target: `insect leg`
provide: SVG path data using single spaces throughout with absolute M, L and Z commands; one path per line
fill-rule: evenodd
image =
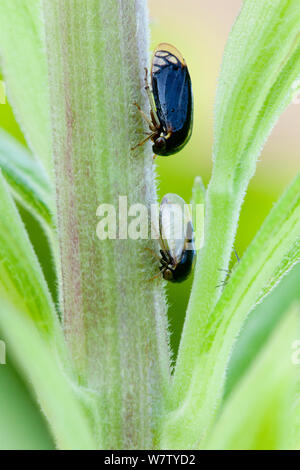
M 146 121 L 148 123 L 149 127 L 152 132 L 156 132 L 157 129 L 156 128 L 153 124 L 153 123 L 144 112 L 141 108 L 138 103 L 134 102 L 133 105 L 137 107 L 138 110 L 142 116 Z
M 171 263 L 171 261 L 169 253 L 166 251 L 160 250 L 161 255 L 163 259 L 167 264 L 167 265 Z
M 160 252 L 162 256 L 162 258 L 160 258 L 158 254 L 153 250 L 147 247 L 144 249 L 148 251 L 163 265 L 159 268 L 162 269 L 168 266 L 170 261 L 167 259 L 165 254 L 164 254 L 161 249 Z
M 146 281 L 149 282 L 150 282 L 156 279 L 162 275 L 163 273 L 161 270 L 160 272 L 151 278 Z
M 145 85 L 144 87 L 148 97 L 149 102 L 151 109 L 151 115 L 153 122 L 153 123 L 158 130 L 161 126 L 159 119 L 157 114 L 156 107 L 153 96 L 153 94 L 150 89 L 150 87 L 148 81 L 148 70 L 149 69 L 145 68 Z

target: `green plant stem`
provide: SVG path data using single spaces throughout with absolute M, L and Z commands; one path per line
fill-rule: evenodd
M 43 0 L 49 68 L 54 159 L 56 178 L 58 220 L 62 273 L 64 324 L 66 339 L 77 368 L 79 384 L 92 389 L 97 395 L 105 448 L 154 448 L 156 423 L 162 418 L 162 411 L 168 391 L 170 376 L 165 294 L 161 281 L 148 282 L 157 270 L 157 265 L 145 248 L 152 244 L 143 240 L 120 239 L 100 241 L 95 234 L 99 220 L 96 216 L 97 207 L 102 203 L 111 204 L 118 210 L 118 196 L 128 196 L 128 204 L 141 203 L 148 207 L 156 201 L 152 156 L 148 146 L 134 153 L 130 148 L 143 138 L 141 119 L 132 103 L 137 100 L 144 107 L 145 99 L 141 92 L 143 85 L 143 67 L 147 65 L 147 13 L 144 1 L 136 2 L 129 0 L 118 2 L 114 0 L 82 2 L 78 0 Z

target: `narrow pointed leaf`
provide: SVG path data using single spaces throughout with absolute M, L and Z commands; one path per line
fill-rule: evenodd
M 73 369 L 68 356 L 63 338 L 62 331 L 54 306 L 41 270 L 25 229 L 3 176 L 0 174 L 0 284 L 0 330 L 11 354 L 15 357 L 26 376 L 32 384 L 38 399 L 49 422 L 55 439 L 60 448 L 95 448 L 100 444 L 92 437 L 86 414 L 90 406 L 88 397 L 82 392 L 74 387 L 71 381 Z
M 241 207 L 248 184 L 255 171 L 256 162 L 263 146 L 272 128 L 282 112 L 294 96 L 296 83 L 300 75 L 300 2 L 296 0 L 276 0 L 272 1 L 245 0 L 240 14 L 230 34 L 226 48 L 220 77 L 215 110 L 214 154 L 214 164 L 212 177 L 206 193 L 206 210 L 204 246 L 196 266 L 195 277 L 177 361 L 174 378 L 174 400 L 173 409 L 184 405 L 201 360 L 204 360 L 207 343 L 206 333 L 211 322 L 210 316 L 223 290 L 215 288 L 222 283 L 224 276 L 223 270 L 228 268 Z M 279 271 L 286 271 L 280 260 Z M 273 275 L 273 281 L 280 277 L 279 273 Z
M 241 329 L 249 313 L 255 306 L 289 270 L 296 263 L 300 261 L 300 172 L 269 214 L 269 215 L 232 275 L 230 280 L 210 317 L 202 334 L 205 339 L 202 344 L 202 353 L 194 370 L 193 378 L 188 395 L 181 408 L 170 413 L 169 418 L 166 423 L 164 446 L 192 446 L 193 439 L 199 435 L 199 445 L 215 419 L 222 397 L 226 370 L 235 340 Z
M 92 405 L 87 398 L 86 402 L 90 406 L 87 406 L 78 392 L 64 371 L 58 356 L 54 354 L 52 349 L 47 341 L 39 335 L 33 320 L 26 315 L 26 311 L 18 310 L 8 302 L 1 300 L 0 311 L 0 325 L 1 337 L 5 339 L 7 348 L 16 361 L 32 387 L 43 412 L 45 413 L 58 449 L 69 450 L 94 449 L 100 448 L 96 438 L 98 431 L 93 431 L 88 416 L 89 409 Z
M 44 30 L 40 0 L 0 0 L 0 11 L 1 24 L 0 33 L 0 49 L 1 67 L 5 78 L 7 94 L 21 128 L 35 156 L 41 159 L 47 171 L 51 173 L 52 165 L 50 119 L 50 105 L 48 84 L 47 65 L 44 40 Z
M 24 206 L 36 217 L 43 223 L 48 225 L 49 227 L 53 227 L 54 193 L 50 180 L 43 167 L 26 149 L 4 131 L 0 130 L 0 167 L 5 178 L 9 184 L 17 201 Z
M 299 323 L 300 309 L 298 305 L 291 309 L 278 326 L 265 347 L 246 375 L 226 403 L 205 448 L 212 449 L 271 450 L 286 449 L 290 447 L 289 439 L 293 420 L 293 403 L 296 397 L 296 386 L 299 375 L 299 370 L 292 360 L 292 344 L 300 336 Z
M 224 393 L 225 401 L 264 345 L 267 340 L 287 310 L 292 301 L 296 301 L 300 302 L 300 292 L 299 288 L 300 278 L 300 263 L 298 263 L 280 282 L 272 292 L 259 304 L 255 308 L 250 314 L 245 323 L 234 347 L 228 368 Z
M 36 327 L 40 333 L 49 339 L 53 344 L 57 341 L 57 345 L 62 345 L 62 337 L 61 330 L 53 303 L 40 266 L 25 229 L 3 176 L 0 173 L 0 214 L 1 212 L 0 224 L 0 299 L 7 299 L 7 301 L 12 302 L 17 310 L 20 306 L 21 311 L 26 311 L 28 316 L 34 320 Z

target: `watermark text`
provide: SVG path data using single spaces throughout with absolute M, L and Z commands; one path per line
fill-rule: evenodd
M 96 233 L 99 240 L 123 240 L 127 239 L 136 240 L 145 240 L 149 239 L 156 240 L 162 239 L 174 242 L 179 241 L 186 241 L 185 249 L 194 249 L 198 250 L 202 247 L 204 239 L 204 204 L 193 205 L 187 204 L 182 205 L 169 203 L 165 205 L 162 211 L 159 204 L 152 204 L 149 208 L 140 203 L 133 204 L 129 206 L 127 196 L 119 196 L 118 208 L 111 204 L 101 204 L 97 209 L 96 214 L 100 219 L 96 228 Z M 194 242 L 189 245 L 188 240 Z

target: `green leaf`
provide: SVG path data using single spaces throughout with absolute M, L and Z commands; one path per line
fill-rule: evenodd
M 21 380 L 20 375 L 12 363 L 11 357 L 7 355 L 5 365 L 0 365 L 0 403 L 5 404 L 1 408 L 0 433 L 0 450 L 50 450 L 55 448 L 49 432 L 46 420 L 40 411 L 24 382 Z M 3 335 L 0 327 L 0 337 L 3 341 Z
M 290 428 L 289 448 L 293 450 L 300 450 L 300 390 L 299 369 L 300 359 L 299 361 L 300 355 L 300 334 L 298 338 L 293 344 L 293 356 L 295 353 L 295 361 L 298 367 L 297 393 L 296 398 L 293 409 L 292 424 Z
M 246 0 L 239 16 L 231 32 L 226 48 L 220 77 L 215 112 L 214 153 L 214 164 L 212 177 L 206 193 L 205 216 L 205 236 L 204 245 L 197 262 L 194 281 L 175 370 L 173 391 L 174 401 L 172 410 L 183 408 L 190 393 L 190 387 L 199 385 L 195 376 L 199 373 L 199 365 L 204 359 L 207 347 L 207 333 L 212 322 L 211 315 L 222 291 L 216 287 L 223 282 L 224 274 L 223 270 L 228 268 L 241 207 L 248 184 L 254 173 L 257 159 L 264 143 L 277 119 L 291 100 L 295 92 L 294 84 L 300 74 L 300 2 L 296 0 L 276 0 L 272 1 Z M 277 274 L 273 271 L 273 279 L 268 279 L 271 283 L 280 277 L 280 271 L 284 272 L 285 268 L 282 263 Z M 276 261 L 285 263 L 282 259 Z
M 53 348 L 39 333 L 32 319 L 26 315 L 26 311 L 14 308 L 10 303 L 1 299 L 0 312 L 0 328 L 2 336 L 6 343 L 7 349 L 19 365 L 22 371 L 32 386 L 42 410 L 47 418 L 58 448 L 66 450 L 91 449 L 99 448 L 99 440 L 97 443 L 97 432 L 91 427 L 89 414 L 93 402 L 83 401 L 83 393 L 78 392 L 66 374 L 58 356 L 54 354 Z
M 225 50 L 221 74 L 217 93 L 215 115 L 214 170 L 223 181 L 236 189 L 253 175 L 257 158 L 266 139 L 277 120 L 294 95 L 296 82 L 300 75 L 300 5 L 298 0 L 275 0 L 271 1 L 245 0 L 240 14 L 233 28 Z
M 54 192 L 51 182 L 42 165 L 30 155 L 28 151 L 7 133 L 0 129 L 0 167 L 13 192 L 13 194 L 17 201 L 28 210 L 44 224 L 48 225 L 50 230 L 53 229 Z
M 206 332 L 206 341 L 203 358 L 204 364 L 202 372 L 202 384 L 207 379 L 205 396 L 207 401 L 202 404 L 206 411 L 210 409 L 212 414 L 211 420 L 221 396 L 224 378 L 229 359 L 235 340 L 241 329 L 249 313 L 292 267 L 296 263 L 300 261 L 300 172 L 269 214 L 260 230 L 249 247 L 233 274 L 218 303 L 210 319 Z
M 300 260 L 300 172 L 290 186 L 270 213 L 259 232 L 251 244 L 232 275 L 230 280 L 210 317 L 209 321 L 203 331 L 202 353 L 194 370 L 193 378 L 187 398 L 181 407 L 170 414 L 166 424 L 163 446 L 168 448 L 172 445 L 180 446 L 193 446 L 193 440 L 198 439 L 199 443 L 213 422 L 222 398 L 224 381 L 227 366 L 234 343 L 249 313 L 254 307 L 294 264 Z
M 226 403 L 220 416 L 205 447 L 209 449 L 230 449 L 255 450 L 286 449 L 290 447 L 291 427 L 293 421 L 292 406 L 296 396 L 296 387 L 299 371 L 292 361 L 292 343 L 299 338 L 300 333 L 299 324 L 300 307 L 297 305 L 291 309 L 278 326 L 268 342 L 245 376 L 234 391 Z
M 19 143 L 12 137 L 0 128 L 0 168 L 5 178 L 9 185 L 15 200 L 35 218 L 39 221 L 45 233 L 54 261 L 55 259 L 54 268 L 59 274 L 58 242 L 55 227 L 54 189 L 48 176 L 42 164 L 31 155 L 24 146 Z
M 16 309 L 26 312 L 35 322 L 37 329 L 50 340 L 62 345 L 62 337 L 61 330 L 53 303 L 41 269 L 36 256 L 30 243 L 28 236 L 12 198 L 9 192 L 8 185 L 0 173 L 0 211 L 1 215 L 0 226 L 0 300 L 7 299 L 7 301 L 12 302 Z
M 218 303 L 211 317 L 208 331 L 210 340 L 206 344 L 206 352 L 210 349 L 215 336 L 219 328 L 224 328 L 232 330 L 233 335 L 239 332 L 240 328 L 249 312 L 264 298 L 280 280 L 300 259 L 300 172 L 273 208 L 235 270 Z M 239 315 L 234 314 L 239 311 Z
M 75 387 L 71 382 L 72 368 L 63 338 L 62 331 L 43 275 L 25 229 L 13 201 L 4 178 L 0 174 L 0 210 L 1 214 L 0 229 L 0 329 L 7 344 L 10 354 L 14 356 L 29 381 L 32 385 L 43 410 L 48 419 L 59 448 L 97 448 L 95 441 L 91 434 L 89 420 L 87 416 L 93 403 L 85 393 Z
M 300 263 L 298 263 L 280 282 L 276 287 L 250 314 L 245 323 L 234 347 L 232 355 L 229 362 L 224 394 L 226 399 L 230 394 L 238 382 L 257 355 L 284 314 L 288 309 L 292 301 L 300 300 L 300 292 L 299 288 L 300 278 Z
M 195 241 L 195 245 L 197 250 L 203 246 L 204 238 L 204 224 L 205 202 L 205 187 L 202 180 L 200 176 L 197 176 L 195 179 L 192 192 L 192 197 L 191 201 L 192 209 L 192 217 L 194 228 Z
M 0 31 L 0 48 L 1 66 L 5 79 L 8 96 L 14 110 L 15 115 L 28 142 L 35 156 L 41 159 L 50 175 L 52 168 L 51 135 L 50 128 L 50 106 L 47 67 L 44 38 L 44 29 L 41 14 L 41 0 L 1 0 L 0 5 L 0 15 L 2 19 Z

